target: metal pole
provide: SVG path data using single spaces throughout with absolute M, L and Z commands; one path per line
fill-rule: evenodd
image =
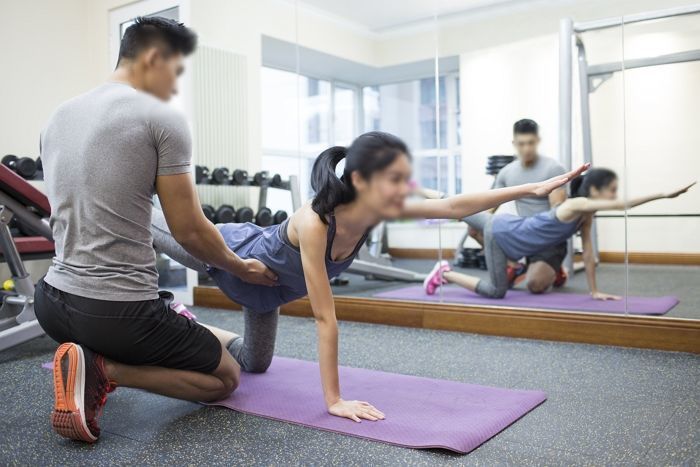
M 620 25 L 673 17 L 677 16 L 700 13 L 700 4 L 692 4 L 694 5 L 683 6 L 629 15 L 622 17 L 616 17 L 576 23 L 575 28 L 575 32 L 580 32 L 603 29 L 620 26 Z
M 564 18 L 560 21 L 559 50 L 559 156 L 560 160 L 567 169 L 571 171 L 572 163 L 572 122 L 572 53 L 573 31 L 573 21 L 569 18 Z
M 572 62 L 573 22 L 571 18 L 564 18 L 560 21 L 559 42 L 559 158 L 567 170 L 571 170 L 572 164 L 572 90 L 573 86 L 572 77 Z M 567 255 L 564 262 L 564 266 L 569 273 L 573 275 L 573 243 L 570 238 L 567 242 Z

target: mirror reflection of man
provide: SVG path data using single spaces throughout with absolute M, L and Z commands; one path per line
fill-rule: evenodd
M 506 166 L 498 173 L 493 188 L 509 187 L 525 183 L 540 182 L 555 176 L 565 173 L 565 169 L 556 160 L 541 155 L 537 149 L 540 143 L 539 126 L 534 120 L 523 119 L 516 122 L 513 127 L 513 144 L 518 158 Z M 566 282 L 567 275 L 562 265 L 567 253 L 567 244 L 565 242 L 557 245 L 553 245 L 547 250 L 526 258 L 526 264 L 514 263 L 509 265 L 507 272 L 513 285 L 526 276 L 528 290 L 533 293 L 542 293 L 548 290 L 551 286 L 560 287 Z M 566 188 L 561 188 L 551 193 L 548 197 L 535 197 L 523 198 L 515 201 L 517 215 L 528 217 L 548 210 L 562 203 L 567 197 Z M 469 234 L 481 244 L 483 240 L 483 232 L 470 227 Z

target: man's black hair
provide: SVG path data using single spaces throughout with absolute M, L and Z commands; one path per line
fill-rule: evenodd
M 529 119 L 521 119 L 513 125 L 513 135 L 522 134 L 531 134 L 538 135 L 539 131 L 539 127 L 537 123 L 533 120 Z
M 142 51 L 154 45 L 159 45 L 166 48 L 166 54 L 179 53 L 189 55 L 195 50 L 197 43 L 197 37 L 194 31 L 188 28 L 183 24 L 171 19 L 155 16 L 157 17 L 138 17 L 132 25 L 127 28 L 121 41 L 119 55 L 119 62 L 123 59 L 133 59 Z

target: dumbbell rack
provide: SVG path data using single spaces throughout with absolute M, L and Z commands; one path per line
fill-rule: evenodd
M 205 183 L 196 183 L 199 185 L 229 187 L 240 187 L 259 188 L 258 207 L 258 211 L 267 205 L 267 197 L 269 188 L 285 190 L 290 192 L 293 210 L 295 211 L 301 207 L 301 199 L 299 181 L 296 175 L 289 176 L 288 180 L 281 180 L 279 184 L 273 184 L 268 172 L 264 171 L 257 174 L 265 174 L 260 181 L 256 182 L 255 178 L 247 177 L 243 182 L 234 184 L 230 183 L 221 184 Z

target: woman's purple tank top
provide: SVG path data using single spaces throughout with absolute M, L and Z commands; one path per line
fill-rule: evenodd
M 508 214 L 498 214 L 493 217 L 492 231 L 496 241 L 508 258 L 515 260 L 544 251 L 567 240 L 580 228 L 581 220 L 577 219 L 571 222 L 562 222 L 556 216 L 556 208 L 528 217 L 524 217 Z
M 218 225 L 219 229 L 230 249 L 243 259 L 253 258 L 259 260 L 278 275 L 278 285 L 271 287 L 246 283 L 231 273 L 213 267 L 208 271 L 221 290 L 232 300 L 241 305 L 259 312 L 271 311 L 281 305 L 305 296 L 307 292 L 300 250 L 290 243 L 287 234 L 289 219 L 280 224 L 268 227 L 260 227 L 251 223 L 240 224 L 234 223 Z M 349 257 L 340 261 L 333 261 L 331 257 L 332 246 L 336 231 L 336 221 L 333 213 L 328 218 L 327 243 L 325 255 L 328 279 L 339 275 L 349 267 L 366 239 L 369 232 L 365 233 Z

